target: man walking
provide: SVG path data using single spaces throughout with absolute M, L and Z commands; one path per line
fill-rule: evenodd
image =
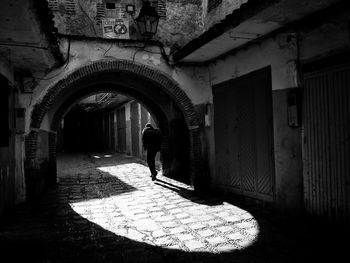
M 160 151 L 162 139 L 162 137 L 161 133 L 159 129 L 156 129 L 149 123 L 148 122 L 142 132 L 142 139 L 143 147 L 147 152 L 147 163 L 149 167 L 151 174 L 152 182 L 156 179 L 157 172 L 155 168 L 155 157 L 158 151 Z

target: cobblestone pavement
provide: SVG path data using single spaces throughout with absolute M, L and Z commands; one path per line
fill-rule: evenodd
M 0 238 L 1 262 L 16 262 L 21 260 L 27 262 L 320 262 L 329 258 L 334 259 L 341 254 L 342 244 L 339 239 L 329 240 L 330 236 L 326 231 L 311 231 L 308 226 L 299 221 L 292 221 L 284 217 L 253 206 L 242 206 L 211 196 L 197 196 L 191 187 L 160 175 L 154 183 L 150 178 L 148 168 L 138 159 L 119 154 L 107 155 L 81 155 L 65 155 L 58 158 L 59 185 L 54 189 L 50 189 L 37 206 L 24 205 L 19 207 L 1 221 Z

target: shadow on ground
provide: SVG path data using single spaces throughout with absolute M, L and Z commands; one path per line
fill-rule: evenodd
M 340 258 L 347 253 L 347 243 L 341 238 L 347 234 L 335 225 L 310 224 L 299 219 L 282 216 L 252 205 L 237 204 L 231 200 L 231 203 L 249 212 L 258 222 L 260 231 L 257 240 L 252 245 L 240 250 L 235 250 L 223 253 L 188 252 L 183 250 L 166 248 L 132 240 L 123 236 L 117 235 L 88 220 L 77 213 L 72 209 L 70 203 L 94 200 L 132 192 L 137 189 L 114 176 L 99 170 L 99 176 L 91 179 L 88 171 L 78 178 L 68 176 L 61 178 L 57 187 L 48 191 L 44 198 L 37 205 L 23 205 L 18 207 L 1 220 L 0 235 L 1 262 L 277 262 L 340 262 Z M 197 196 L 195 192 L 177 186 L 163 180 L 158 180 L 154 183 L 173 191 L 192 202 L 214 206 L 228 201 L 217 197 Z M 105 159 L 100 162 L 104 165 L 109 165 L 109 160 Z M 86 180 L 81 186 L 77 180 Z M 124 163 L 133 162 L 132 158 Z M 88 169 L 96 169 L 93 165 Z M 68 190 L 70 197 L 66 199 Z

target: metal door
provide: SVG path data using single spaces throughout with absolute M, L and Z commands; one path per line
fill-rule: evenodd
M 271 91 L 270 68 L 265 68 L 234 80 L 230 80 L 213 87 L 214 103 L 214 117 L 215 133 L 216 175 L 217 180 L 221 187 L 231 192 L 253 197 L 268 201 L 273 201 L 274 174 L 273 163 L 272 106 Z
M 334 67 L 306 74 L 304 78 L 303 131 L 304 197 L 305 205 L 308 213 L 329 218 L 350 221 L 350 112 L 350 64 L 347 65 Z

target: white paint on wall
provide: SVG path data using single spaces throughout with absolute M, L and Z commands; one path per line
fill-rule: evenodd
M 50 131 L 50 123 L 48 115 L 45 115 L 41 124 L 41 125 L 40 129 L 46 131 Z
M 259 69 L 269 66 L 271 66 L 272 89 L 274 90 L 290 88 L 291 87 L 295 87 L 297 84 L 295 68 L 293 64 L 297 59 L 297 53 L 296 46 L 292 43 L 287 42 L 288 33 L 284 33 L 275 38 L 271 38 L 260 44 L 252 45 L 251 47 L 241 51 L 234 55 L 218 60 L 210 65 L 211 80 L 214 85 L 230 79 L 233 79 L 242 76 Z
M 70 74 L 82 67 L 94 62 L 104 60 L 112 60 L 114 59 L 132 61 L 140 65 L 145 65 L 158 71 L 174 79 L 195 105 L 211 101 L 211 89 L 209 84 L 208 69 L 205 67 L 172 67 L 167 64 L 160 54 L 160 47 L 154 46 L 145 48 L 145 51 L 136 46 L 135 48 L 129 47 L 125 47 L 121 44 L 113 43 L 108 43 L 101 41 L 94 41 L 72 40 L 70 44 L 70 53 L 68 63 L 44 76 L 39 76 L 43 79 L 38 84 L 30 98 L 26 95 L 20 95 L 23 104 L 30 105 L 27 109 L 26 120 L 26 133 L 29 133 L 30 118 L 33 106 L 41 101 L 49 89 Z M 68 39 L 61 39 L 61 50 L 67 58 L 68 43 Z M 50 129 L 44 125 L 45 129 Z
M 172 73 L 172 77 L 180 86 L 185 92 L 191 100 L 194 105 L 206 103 L 212 101 L 210 81 L 208 67 L 191 67 L 185 66 L 183 67 L 175 68 Z

